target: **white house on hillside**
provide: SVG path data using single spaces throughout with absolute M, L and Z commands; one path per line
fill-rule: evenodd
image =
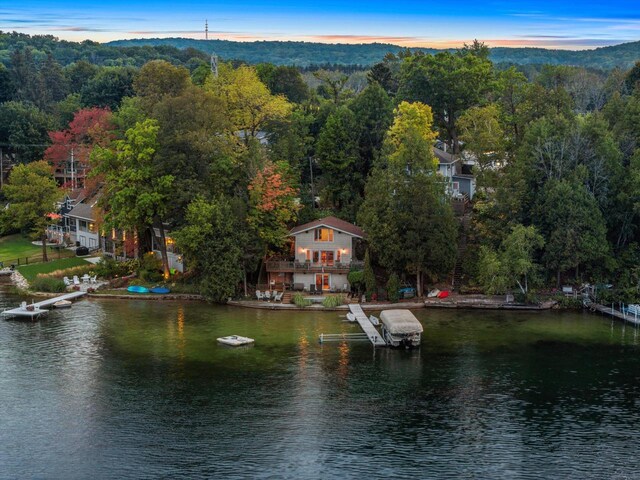
M 355 260 L 354 252 L 355 242 L 364 238 L 364 232 L 357 226 L 335 217 L 327 217 L 295 227 L 289 233 L 293 240 L 291 257 L 286 259 L 271 259 L 265 263 L 270 285 L 274 287 L 284 285 L 290 285 L 299 290 L 332 291 L 346 291 L 350 288 L 347 277 L 352 268 L 361 268 L 363 263 Z

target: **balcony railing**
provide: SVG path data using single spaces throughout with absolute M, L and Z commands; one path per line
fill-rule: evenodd
M 349 263 L 335 262 L 331 264 L 292 261 L 290 260 L 270 260 L 266 262 L 266 270 L 269 272 L 294 272 L 303 273 L 307 272 L 314 273 L 347 273 L 352 270 L 357 270 L 363 268 L 363 262 L 359 261 L 353 261 Z

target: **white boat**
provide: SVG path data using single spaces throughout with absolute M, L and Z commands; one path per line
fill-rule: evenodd
M 438 289 L 434 289 L 430 291 L 427 296 L 429 298 L 433 298 L 437 297 L 440 292 L 440 290 Z
M 380 323 L 379 319 L 373 315 L 370 315 L 369 320 L 374 326 L 378 326 Z
M 59 301 L 54 303 L 53 305 L 54 307 L 59 309 L 64 308 L 69 308 L 72 306 L 72 302 L 67 300 L 61 300 Z
M 229 336 L 217 338 L 217 341 L 220 343 L 231 346 L 239 346 L 253 344 L 255 340 L 251 338 L 241 336 L 233 335 Z
M 350 312 L 346 314 L 346 317 L 349 322 L 356 322 L 356 316 L 352 313 Z

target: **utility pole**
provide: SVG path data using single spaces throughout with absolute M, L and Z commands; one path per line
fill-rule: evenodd
M 206 19 L 205 22 L 205 40 L 208 40 L 208 19 Z
M 76 185 L 75 186 L 74 167 L 74 150 L 72 146 L 71 151 L 71 185 L 72 191 L 75 191 Z

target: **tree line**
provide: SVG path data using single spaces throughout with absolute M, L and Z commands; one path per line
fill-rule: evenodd
M 603 75 L 578 67 L 544 66 L 530 79 L 516 68 L 496 69 L 485 45 L 477 42 L 458 50 L 427 54 L 407 51 L 388 55 L 367 72 L 364 87 L 353 88 L 344 72 L 316 70 L 312 87 L 297 68 L 264 63 L 253 66 L 235 62 L 221 62 L 216 77 L 206 63 L 192 69 L 163 60 L 152 60 L 140 67 L 101 67 L 79 61 L 62 68 L 50 55 L 38 64 L 26 48 L 13 51 L 11 66 L 0 73 L 13 86 L 0 105 L 0 146 L 11 148 L 24 165 L 13 170 L 33 169 L 42 177 L 42 159 L 52 165 L 66 161 L 72 146 L 91 172 L 86 188 L 101 189 L 102 229 L 134 232 L 139 238 L 154 236 L 160 246 L 169 231 L 183 253 L 190 278 L 208 298 L 221 301 L 242 291 L 243 285 L 259 283 L 265 258 L 286 253 L 286 233 L 292 225 L 332 214 L 362 226 L 367 233 L 367 293 L 405 279 L 419 288 L 449 279 L 456 261 L 462 262 L 467 287 L 490 293 L 521 292 L 566 282 L 614 282 L 636 296 L 640 282 L 640 137 L 640 66 Z M 456 219 L 449 198 L 450 184 L 438 174 L 433 145 L 438 139 L 447 143 L 449 151 L 473 163 L 478 189 L 469 225 Z M 31 218 L 10 208 L 3 213 L 5 229 L 26 224 L 42 229 L 41 212 Z M 13 180 L 5 194 L 11 205 L 23 203 Z M 465 236 L 466 250 L 458 249 L 460 234 Z

